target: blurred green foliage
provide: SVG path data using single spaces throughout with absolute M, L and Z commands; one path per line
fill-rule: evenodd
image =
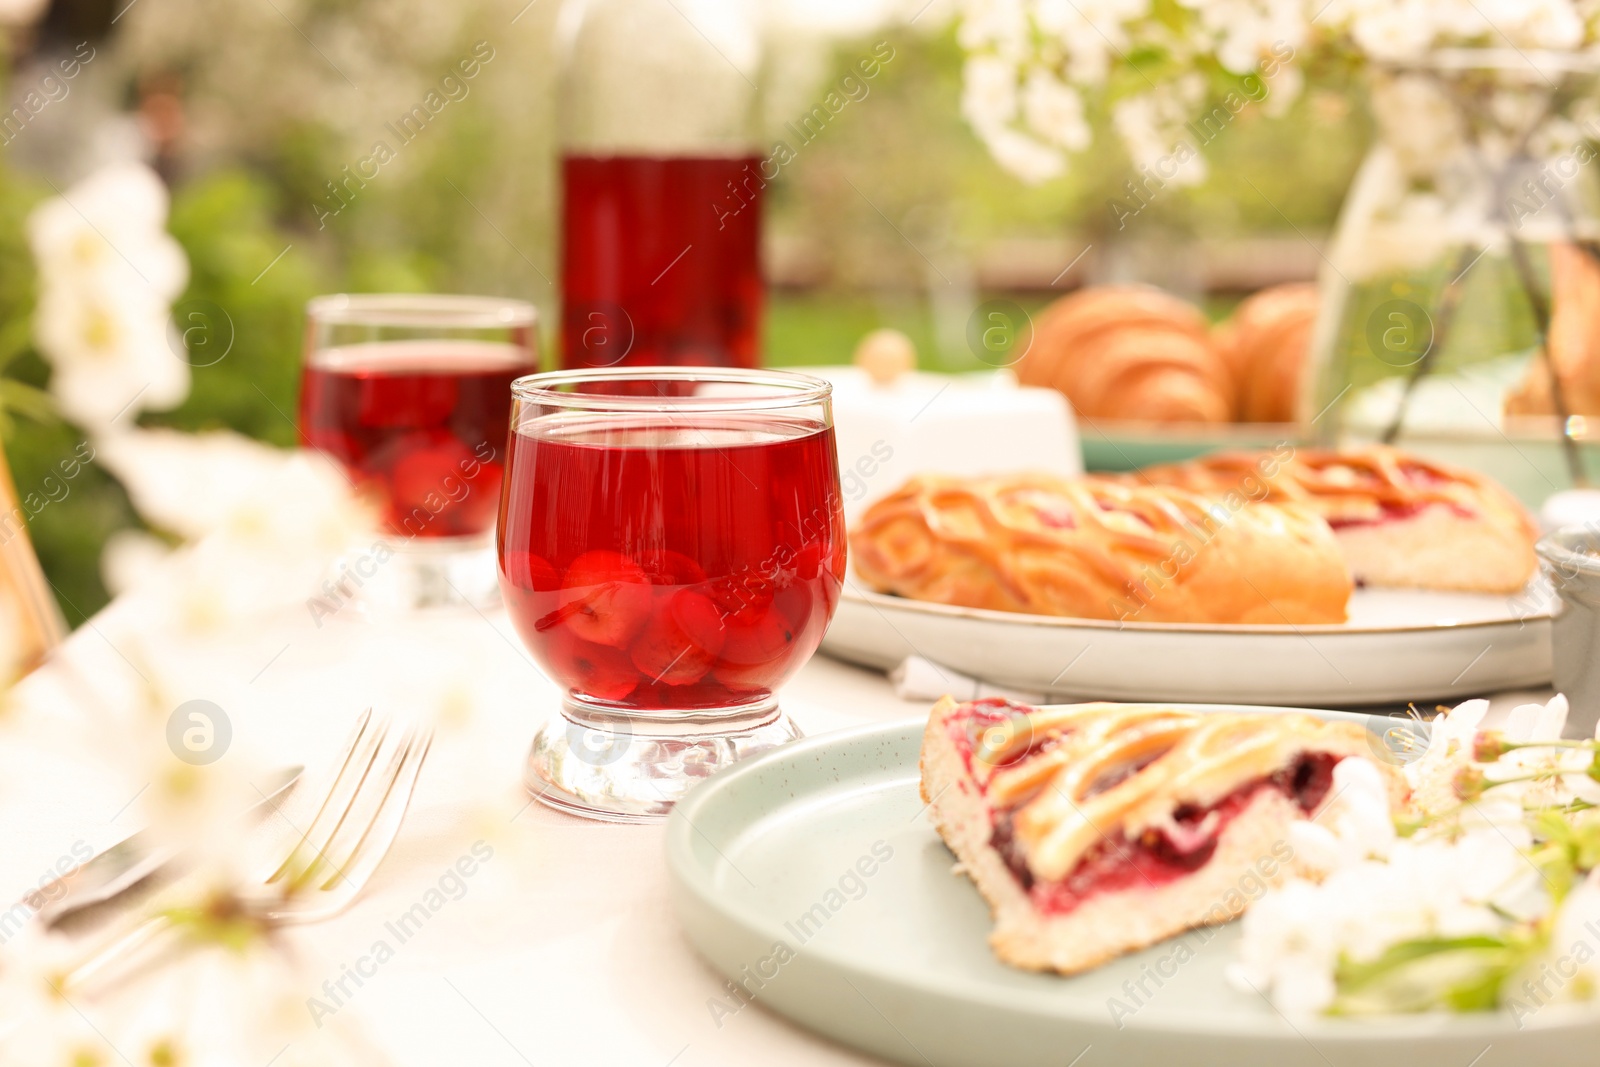
M 29 519 L 30 533 L 42 566 L 70 625 L 76 626 L 107 603 L 98 563 L 105 541 L 114 531 L 142 525 L 118 482 L 94 462 L 82 464 L 76 477 L 69 480 L 62 475 L 86 444 L 83 433 L 66 423 L 54 420 L 46 423 L 20 423 L 5 444 L 20 498 L 27 499 L 30 494 L 50 501 Z M 52 500 L 52 488 L 60 484 L 66 485 L 66 496 Z
M 265 178 L 240 171 L 227 171 L 195 182 L 176 192 L 169 227 L 189 255 L 191 275 L 187 293 L 174 307 L 175 326 L 183 333 L 193 368 L 191 394 L 178 410 L 142 420 L 188 431 L 227 428 L 288 448 L 297 442 L 295 415 L 305 301 L 329 285 L 331 274 L 310 249 L 297 255 L 295 237 L 275 221 L 281 216 L 281 195 Z
M 774 295 L 767 306 L 765 356 L 770 366 L 797 367 L 850 363 L 856 346 L 865 334 L 875 329 L 890 328 L 906 333 L 916 347 L 920 368 L 945 373 L 975 372 L 994 369 L 965 347 L 952 350 L 941 347 L 932 309 L 927 302 L 907 295 L 824 293 L 782 293 Z M 987 293 L 978 295 L 977 300 L 1002 300 L 1034 316 L 1050 300 L 1046 294 Z

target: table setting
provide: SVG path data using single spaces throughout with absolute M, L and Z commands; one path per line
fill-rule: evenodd
M 735 0 L 304 4 L 268 11 L 28 0 L 0 10 L 12 111 L 0 128 L 0 599 L 0 1064 L 35 1067 L 328 1067 L 427 1064 L 1227 1065 L 1591 1064 L 1600 1033 L 1600 515 L 1590 417 L 1600 417 L 1600 20 L 1587 4 L 1140 3 L 1081 10 L 1037 0 L 815 6 Z

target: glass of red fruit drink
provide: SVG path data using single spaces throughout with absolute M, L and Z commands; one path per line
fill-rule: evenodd
M 511 409 L 511 382 L 537 369 L 534 307 L 526 302 L 485 297 L 415 294 L 318 296 L 308 304 L 306 349 L 300 401 L 301 443 L 330 456 L 379 511 L 380 540 L 342 562 L 330 583 L 338 604 L 351 601 L 387 609 L 455 604 L 492 605 L 499 601 L 493 543 Z
M 778 705 L 777 689 L 816 651 L 838 601 L 846 551 L 828 382 L 798 374 L 737 369 L 646 367 L 564 371 L 521 378 L 513 387 L 512 433 L 501 503 L 498 542 L 502 596 L 522 640 L 563 693 L 562 714 L 538 731 L 528 765 L 528 786 L 541 801 L 578 814 L 622 820 L 663 816 L 691 785 L 720 767 L 799 736 Z

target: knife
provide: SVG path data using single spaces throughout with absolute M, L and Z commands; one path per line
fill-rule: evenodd
M 67 873 L 43 883 L 22 898 L 18 906 L 27 909 L 31 918 L 47 929 L 54 927 L 70 916 L 119 897 L 173 864 L 183 850 L 160 843 L 147 831 L 140 831 L 111 846 Z M 275 773 L 270 791 L 242 815 L 245 820 L 258 823 L 296 787 L 304 768 L 296 766 Z

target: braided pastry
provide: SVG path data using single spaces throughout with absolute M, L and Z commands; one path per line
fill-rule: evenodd
M 1293 822 L 1315 817 L 1331 799 L 1334 767 L 1344 759 L 1368 754 L 1366 730 L 1358 724 L 1287 713 L 1203 713 L 1154 705 L 1093 704 L 1036 709 L 995 700 L 959 704 L 947 697 L 933 709 L 921 748 L 922 791 L 942 836 L 992 908 L 997 923 L 990 942 L 1002 960 L 1024 968 L 1075 973 L 1189 928 L 1231 920 L 1296 866 L 1287 838 Z M 1394 804 L 1405 800 L 1404 781 L 1390 769 L 1382 769 Z
M 1130 486 L 1101 479 L 1064 480 L 1040 473 L 969 479 L 921 475 L 869 507 L 851 535 L 851 552 L 858 574 L 874 589 L 921 600 L 1006 611 L 1131 621 L 1282 624 L 1343 622 L 1351 581 L 1329 528 L 1312 512 L 1297 506 L 1234 505 L 1175 489 Z
M 1076 413 L 1091 418 L 1221 423 L 1230 419 L 1233 387 L 1227 367 L 1213 348 L 1204 316 L 1194 307 L 1159 290 L 1143 286 L 1105 286 L 1085 289 L 1052 303 L 1035 322 L 1032 343 L 1015 369 L 1022 383 L 1052 387 L 1066 395 Z
M 1281 449 L 1270 453 L 1225 452 L 1184 463 L 1148 468 L 1120 479 L 1129 484 L 1172 486 L 1218 498 L 1241 494 L 1275 503 L 1297 505 L 1318 513 L 1331 525 L 1356 581 L 1372 585 L 1509 593 L 1521 590 L 1536 570 L 1537 525 L 1515 498 L 1487 476 L 1387 446 L 1376 445 L 1343 450 Z
M 1312 332 L 1320 305 L 1315 285 L 1298 283 L 1269 287 L 1245 299 L 1230 318 L 1214 332 L 1214 341 L 1238 385 L 1237 418 L 1245 422 L 1293 422 Z

